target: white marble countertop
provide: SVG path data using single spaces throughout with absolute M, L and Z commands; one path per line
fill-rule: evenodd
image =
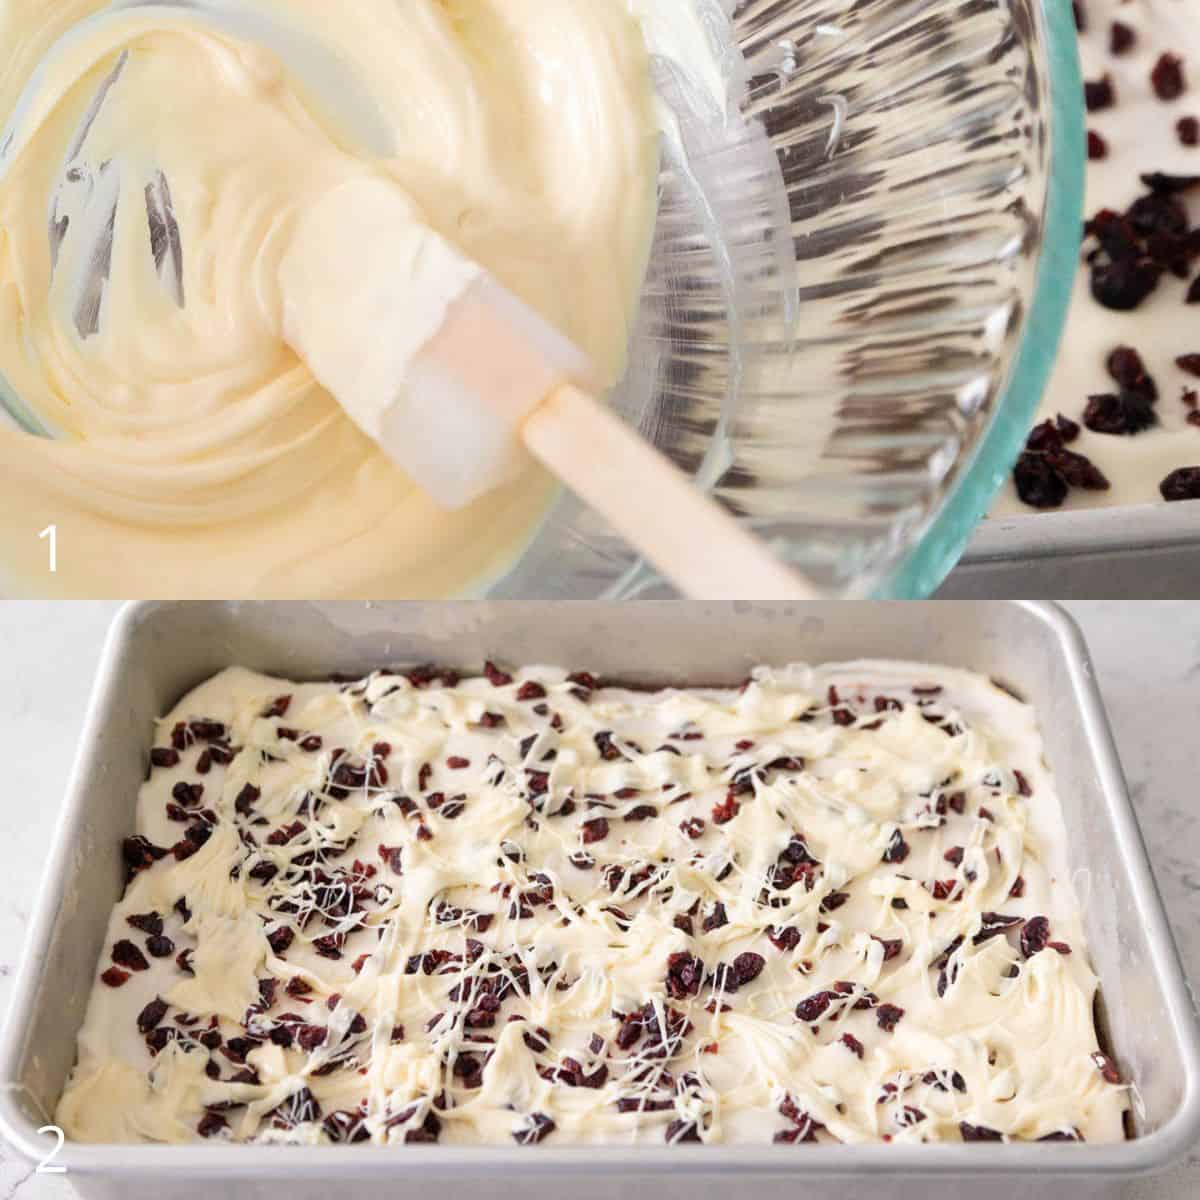
M 1200 824 L 1194 804 L 1197 693 L 1200 688 L 1200 602 L 1141 603 L 1077 602 L 1069 606 L 1088 636 L 1130 786 L 1190 978 L 1200 986 Z M 105 603 L 44 604 L 11 602 L 0 605 L 0 646 L 4 664 L 0 694 L 0 757 L 6 772 L 0 863 L 0 1012 L 5 1011 L 30 914 L 105 633 L 117 606 Z M 64 1200 L 74 1194 L 63 1177 L 36 1176 L 0 1143 L 0 1200 Z M 1127 1185 L 1121 1200 L 1191 1200 L 1200 1193 L 1200 1150 L 1166 1176 Z

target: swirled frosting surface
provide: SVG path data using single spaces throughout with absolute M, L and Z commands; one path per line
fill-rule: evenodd
M 757 671 L 743 689 L 633 692 L 542 667 L 461 680 L 434 672 L 378 673 L 357 682 L 295 685 L 235 668 L 202 685 L 162 721 L 134 837 L 123 847 L 131 881 L 114 914 L 59 1122 L 72 1138 L 97 1142 L 230 1140 L 270 1142 L 809 1142 L 1120 1139 L 1127 1091 L 1096 1041 L 1093 976 L 1068 868 L 1063 821 L 1032 710 L 978 676 L 923 665 L 863 663 Z

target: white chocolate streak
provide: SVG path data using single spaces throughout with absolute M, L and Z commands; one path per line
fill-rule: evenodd
M 281 1129 L 266 1114 L 305 1085 L 324 1114 L 361 1109 L 374 1142 L 404 1141 L 442 1091 L 453 1103 L 438 1110 L 443 1142 L 506 1142 L 538 1112 L 554 1120 L 558 1141 L 663 1141 L 676 1121 L 700 1123 L 705 1141 L 765 1141 L 789 1126 L 778 1110 L 786 1095 L 842 1142 L 957 1140 L 961 1120 L 1025 1140 L 1072 1128 L 1094 1142 L 1121 1138 L 1125 1094 L 1096 1070 L 1092 975 L 1067 865 L 1064 826 L 1032 710 L 979 677 L 943 668 L 875 662 L 757 672 L 745 690 L 636 693 L 607 687 L 581 699 L 559 669 L 525 669 L 506 687 L 478 678 L 420 688 L 386 673 L 353 685 L 293 685 L 235 668 L 199 687 L 160 723 L 157 745 L 168 746 L 175 723 L 203 717 L 229 725 L 236 758 L 200 774 L 201 744 L 186 748 L 180 766 L 155 769 L 141 792 L 137 832 L 165 847 L 183 835 L 164 809 L 177 783 L 201 783 L 218 828 L 201 852 L 179 864 L 170 856 L 138 875 L 113 916 L 108 940 L 145 940 L 124 918 L 155 909 L 178 949 L 192 948 L 198 989 L 226 987 L 206 974 L 278 979 L 278 995 L 257 1033 L 264 1037 L 287 1011 L 330 1031 L 313 1053 L 266 1043 L 248 1055 L 260 1083 L 214 1082 L 197 1069 L 209 1055 L 174 1044 L 153 1060 L 134 1026 L 139 1011 L 157 995 L 178 999 L 182 975 L 172 958 L 158 959 L 118 990 L 97 983 L 58 1120 L 71 1137 L 86 1141 L 183 1140 L 194 1136 L 204 1105 L 237 1100 L 224 1137 L 301 1142 L 326 1140 L 316 1120 Z M 354 843 L 332 866 L 353 869 L 375 894 L 336 961 L 315 953 L 313 940 L 344 928 L 327 896 L 315 912 L 296 885 L 250 881 L 251 869 Z M 713 970 L 748 950 L 764 957 L 764 971 L 710 1014 L 711 987 L 678 1000 L 663 991 L 669 955 L 687 949 Z M 617 1017 L 649 1003 L 682 1011 L 695 1027 L 667 1062 L 648 1056 L 646 1036 L 628 1051 L 616 1047 Z M 449 990 L 492 970 L 528 969 L 530 996 L 508 995 L 493 1028 L 466 1029 Z M 256 938 L 230 959 L 206 946 L 214 915 L 259 914 L 266 930 L 295 929 L 292 947 L 262 963 Z M 893 1033 L 839 1000 L 816 1026 L 796 1020 L 797 1001 L 843 980 L 906 1012 Z M 1050 918 L 1052 938 L 1072 947 L 1067 957 L 1047 948 L 1026 961 L 1004 935 L 973 945 L 983 911 Z M 763 891 L 768 872 L 797 833 L 821 865 L 813 887 Z M 330 796 L 328 772 L 337 747 L 363 761 L 378 743 L 388 779 Z M 728 824 L 712 821 L 734 773 L 788 756 L 805 762 L 760 774 Z M 477 961 L 447 974 L 405 973 L 409 958 L 435 948 L 462 953 L 469 937 L 479 944 Z M 537 889 L 537 875 L 554 886 L 550 900 L 520 920 L 495 888 Z M 570 1056 L 588 1073 L 607 1067 L 603 1087 L 569 1087 L 543 1078 Z M 613 894 L 604 884 L 604 867 L 655 868 L 637 895 Z M 287 846 L 267 845 L 267 834 L 291 824 L 308 794 L 327 798 Z M 583 820 L 607 816 L 609 836 L 586 847 L 597 867 L 574 867 Z M 494 915 L 486 933 L 435 920 L 442 904 Z M 931 963 L 957 935 L 966 938 L 942 998 Z M 449 1069 L 460 1053 L 493 1054 L 475 1088 Z M 965 813 L 937 828 L 937 800 L 965 792 Z M 618 1112 L 617 1099 L 667 1097 L 668 1111 Z M 764 936 L 768 925 L 796 927 L 800 944 L 784 953 Z M 898 829 L 912 850 L 901 865 L 880 861 Z M 832 720 L 830 685 L 857 716 L 848 728 Z M 248 818 L 237 817 L 235 801 L 249 782 L 262 791 Z M 283 898 L 314 911 L 307 925 L 271 907 Z M 954 879 L 959 901 L 935 900 L 925 883 Z M 466 803 L 456 820 L 429 804 L 435 793 Z M 522 1036 L 536 1026 L 550 1033 L 547 1050 L 534 1054 Z M 350 1045 L 355 1060 L 332 1074 L 313 1073 Z M 595 734 L 611 731 L 621 756 L 603 760 Z M 280 728 L 323 738 L 320 750 L 278 736 Z M 904 940 L 901 954 L 888 963 L 874 937 Z M 708 822 L 700 840 L 685 838 L 680 823 L 695 816 Z M 820 903 L 834 890 L 851 894 L 844 906 L 823 915 Z M 729 923 L 705 932 L 702 921 L 719 901 Z M 628 822 L 621 815 L 649 803 L 662 818 Z M 283 991 L 292 978 L 312 986 L 309 1004 Z M 279 695 L 293 697 L 285 717 L 261 716 Z M 401 877 L 383 861 L 378 847 L 400 848 Z M 950 734 L 924 719 L 921 704 L 960 731 Z M 544 685 L 546 699 L 516 697 L 530 680 Z M 904 701 L 901 711 L 875 712 L 881 694 Z M 186 929 L 171 908 L 181 895 L 192 912 Z M 949 845 L 964 847 L 960 868 L 943 859 Z M 864 1045 L 861 1061 L 840 1038 L 846 1032 Z M 694 937 L 674 923 L 694 908 Z M 233 829 L 251 834 L 260 849 L 241 848 Z M 224 1081 L 238 1068 L 215 1053 Z M 504 717 L 500 728 L 482 727 L 485 712 Z M 1022 899 L 1008 898 L 1018 875 L 1026 882 Z M 946 690 L 934 697 L 911 690 L 931 683 Z M 401 795 L 417 805 L 407 818 L 395 801 Z M 528 771 L 547 771 L 543 795 Z M 925 1117 L 905 1126 L 904 1106 Z M 570 798 L 575 812 L 552 816 Z M 1018 770 L 1033 790 L 1022 798 Z M 245 1033 L 225 1020 L 225 1037 Z

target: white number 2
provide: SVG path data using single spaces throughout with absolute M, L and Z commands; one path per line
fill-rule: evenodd
M 55 1125 L 46 1125 L 38 1129 L 38 1134 L 53 1134 L 56 1138 L 56 1144 L 54 1148 L 38 1165 L 36 1169 L 36 1174 L 59 1174 L 66 1173 L 67 1169 L 65 1166 L 54 1166 L 50 1165 L 52 1161 L 62 1149 L 65 1140 L 65 1136 L 62 1129 Z
M 51 573 L 57 573 L 57 525 L 52 524 L 38 534 L 39 540 L 48 540 L 49 544 L 49 568 Z

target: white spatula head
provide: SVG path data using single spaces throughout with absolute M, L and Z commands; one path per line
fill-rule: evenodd
M 443 508 L 460 509 L 515 478 L 530 462 L 516 432 L 524 416 L 562 382 L 593 383 L 589 359 L 536 313 L 426 225 L 403 191 L 385 178 L 354 177 L 323 196 L 299 216 L 281 268 L 285 339 L 358 425 Z

